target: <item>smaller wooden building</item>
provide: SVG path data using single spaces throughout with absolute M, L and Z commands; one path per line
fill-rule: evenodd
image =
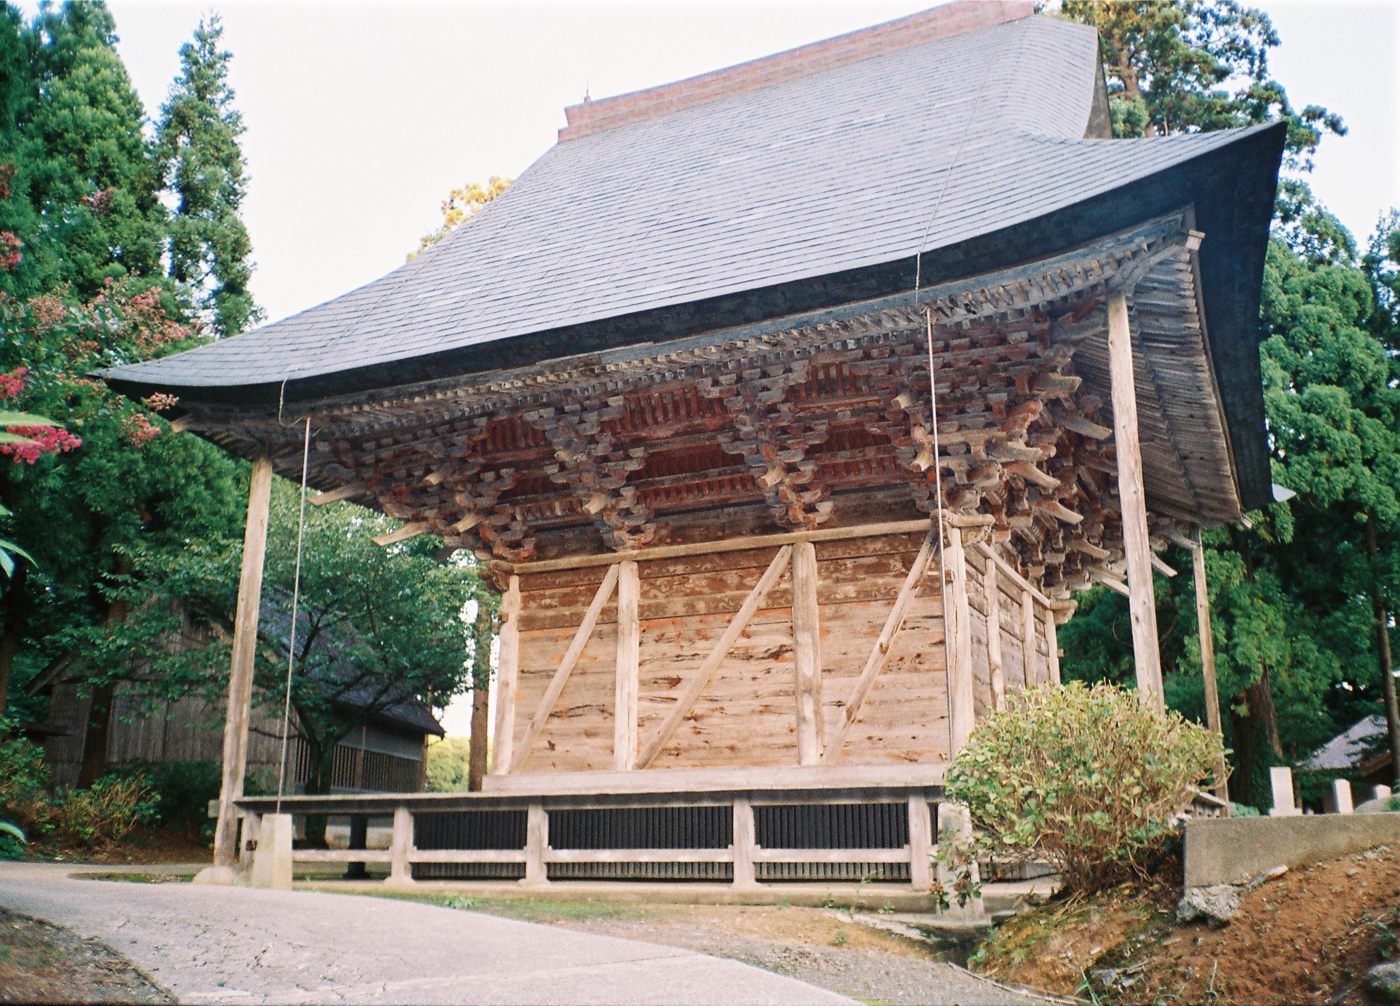
M 1059 680 L 1056 626 L 1073 612 L 1072 591 L 1101 582 L 1130 594 L 1143 701 L 1162 702 L 1151 583 L 1155 548 L 1267 501 L 1270 493 L 1255 323 L 1284 126 L 1129 141 L 1111 140 L 1097 33 L 1010 0 L 966 1 L 681 82 L 569 108 L 559 142 L 469 225 L 392 274 L 307 312 L 231 340 L 107 375 L 124 392 L 177 394 L 186 427 L 254 460 L 244 594 L 256 598 L 266 485 L 273 470 L 299 478 L 305 449 L 318 500 L 355 499 L 406 522 L 383 545 L 425 532 L 477 553 L 504 593 L 492 769 L 483 794 L 361 802 L 359 812 L 395 814 L 392 877 L 492 867 L 534 883 L 581 875 L 762 880 L 881 875 L 927 888 L 944 769 L 982 715 L 1019 687 Z M 231 836 L 240 741 L 230 734 L 226 836 Z M 241 705 L 237 651 L 229 709 Z

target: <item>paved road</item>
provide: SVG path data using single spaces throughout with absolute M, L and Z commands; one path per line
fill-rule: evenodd
M 693 1004 L 848 1004 L 852 1001 L 822 989 L 739 963 L 678 949 L 383 898 L 171 884 L 145 884 L 72 879 L 67 865 L 0 863 L 0 905 L 68 927 L 85 936 L 100 939 L 141 967 L 182 1002 L 196 1004 L 286 1003 Z

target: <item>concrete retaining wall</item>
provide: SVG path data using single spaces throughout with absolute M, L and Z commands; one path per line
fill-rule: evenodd
M 1185 840 L 1184 885 L 1187 889 L 1222 884 L 1243 884 L 1278 864 L 1296 868 L 1386 844 L 1400 845 L 1400 813 L 1377 813 L 1371 814 L 1280 817 L 1198 819 L 1187 822 Z

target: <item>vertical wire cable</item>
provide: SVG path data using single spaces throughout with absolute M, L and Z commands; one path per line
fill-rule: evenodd
M 311 432 L 310 416 L 305 417 L 305 426 L 297 540 L 295 553 L 294 576 L 288 651 L 277 797 L 275 812 L 280 814 L 285 785 L 290 727 L 290 701 L 294 666 L 301 568 L 307 495 L 307 486 Z

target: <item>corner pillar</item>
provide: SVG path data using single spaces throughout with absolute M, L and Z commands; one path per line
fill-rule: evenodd
M 1126 294 L 1115 290 L 1108 296 L 1108 348 L 1114 433 L 1125 554 L 1127 562 L 1130 615 L 1137 684 L 1141 703 L 1159 709 L 1164 707 L 1153 581 L 1152 556 L 1148 532 L 1129 315 Z
M 267 531 L 272 473 L 271 460 L 265 454 L 254 460 L 252 468 L 232 650 L 231 667 L 223 739 L 222 774 L 214 846 L 214 867 L 232 871 L 238 860 L 236 802 L 242 795 L 248 744 L 248 729 Z

